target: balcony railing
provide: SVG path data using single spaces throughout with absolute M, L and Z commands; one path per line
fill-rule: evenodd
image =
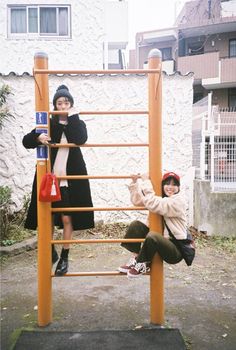
M 219 58 L 219 52 L 212 52 L 199 55 L 187 56 L 182 57 L 178 57 L 177 64 L 177 70 L 181 72 L 181 74 L 186 74 L 189 72 L 193 72 L 196 80 L 204 79 L 204 85 L 215 84 L 228 84 L 228 87 L 233 86 L 232 84 L 236 82 L 236 57 L 226 58 Z
M 231 57 L 233 58 L 227 58 L 221 59 L 221 82 L 223 83 L 227 83 L 231 82 L 236 84 L 236 57 Z
M 219 52 L 210 52 L 212 53 L 207 53 L 199 55 L 186 56 L 182 57 L 178 57 L 177 64 L 177 70 L 181 72 L 183 75 L 188 73 L 189 72 L 193 72 L 194 74 L 194 78 L 196 79 L 200 79 L 215 78 L 219 77 Z

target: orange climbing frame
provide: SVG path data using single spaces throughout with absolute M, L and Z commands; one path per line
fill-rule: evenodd
M 162 143 L 162 137 L 161 133 L 162 127 L 161 111 L 162 107 L 162 87 L 161 64 L 161 55 L 159 50 L 154 49 L 150 51 L 148 59 L 149 64 L 148 69 L 140 70 L 48 70 L 48 55 L 42 51 L 35 54 L 34 59 L 35 99 L 36 113 L 46 112 L 47 116 L 47 124 L 37 125 L 38 129 L 45 129 L 50 127 L 49 118 L 49 114 L 60 114 L 57 112 L 49 110 L 49 101 L 48 74 L 144 74 L 148 74 L 148 84 L 149 96 L 148 111 L 83 111 L 79 114 L 86 115 L 92 114 L 96 115 L 131 114 L 147 114 L 149 118 L 149 144 L 86 144 L 79 147 L 149 147 L 149 174 L 155 190 L 158 195 L 161 195 Z M 38 326 L 45 326 L 52 322 L 52 277 L 54 276 L 51 272 L 51 244 L 67 243 L 80 244 L 103 243 L 138 242 L 142 242 L 142 239 L 111 239 L 79 240 L 52 240 L 52 212 L 69 211 L 85 211 L 89 210 L 98 211 L 121 210 L 119 211 L 134 210 L 145 210 L 144 207 L 70 208 L 51 208 L 50 203 L 38 202 L 38 316 Z M 164 294 L 163 263 L 159 256 L 155 255 L 150 274 L 150 307 L 151 313 L 150 318 L 152 323 L 160 325 L 164 324 Z M 37 158 L 37 180 L 38 190 L 43 176 L 50 167 L 50 159 L 45 156 L 45 159 Z M 80 276 L 100 276 L 117 275 L 122 276 L 119 272 L 113 271 L 91 272 L 69 273 L 63 277 Z M 91 179 L 126 179 L 131 177 L 126 175 L 114 176 L 88 176 L 81 176 L 71 176 L 57 177 L 60 179 L 80 179 L 84 178 Z M 158 232 L 163 232 L 161 217 L 155 214 L 149 213 L 150 230 Z M 73 144 L 65 145 L 55 144 L 50 147 L 78 147 Z

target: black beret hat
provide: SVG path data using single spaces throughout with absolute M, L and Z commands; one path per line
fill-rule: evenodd
M 67 97 L 70 102 L 72 107 L 74 103 L 74 100 L 72 96 L 69 91 L 68 87 L 65 85 L 60 85 L 57 89 L 55 94 L 53 98 L 53 104 L 55 109 L 56 107 L 56 100 L 61 97 Z

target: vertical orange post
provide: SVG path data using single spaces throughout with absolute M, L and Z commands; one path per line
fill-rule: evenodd
M 150 51 L 148 58 L 148 69 L 160 69 L 160 72 L 153 74 L 149 74 L 148 78 L 149 90 L 149 173 L 156 194 L 161 196 L 162 160 L 162 84 L 161 61 L 161 51 L 154 49 Z M 164 322 L 164 289 L 163 266 L 163 260 L 156 254 L 152 264 L 150 280 L 150 301 L 151 323 L 162 325 Z M 162 234 L 163 229 L 162 224 L 162 217 L 156 214 L 149 213 L 150 229 L 152 231 L 158 232 L 158 234 Z
M 38 220 L 38 326 L 47 326 L 52 320 L 52 291 L 51 268 L 51 237 L 52 229 L 51 208 L 50 203 L 42 203 L 37 200 Z M 35 100 L 36 112 L 47 112 L 47 117 L 46 124 L 49 126 L 49 115 L 48 117 L 49 105 L 48 76 L 47 74 L 37 74 L 35 77 Z M 50 167 L 50 162 L 47 156 L 40 159 L 40 157 L 37 158 L 37 197 L 38 199 L 39 187 L 43 176 L 46 172 L 46 169 Z M 34 65 L 35 69 L 48 69 L 48 57 L 46 53 L 42 52 L 37 52 L 34 57 Z M 49 127 L 48 128 L 49 133 Z

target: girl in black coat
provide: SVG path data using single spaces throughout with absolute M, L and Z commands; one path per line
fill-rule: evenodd
M 40 145 L 48 145 L 49 142 L 56 143 L 74 143 L 78 145 L 84 144 L 87 140 L 87 133 L 86 124 L 80 120 L 78 115 L 73 108 L 74 100 L 68 89 L 65 85 L 59 86 L 53 99 L 54 110 L 68 111 L 68 116 L 53 116 L 50 121 L 50 137 L 44 133 L 38 134 L 35 129 L 23 137 L 23 143 L 24 147 L 29 148 L 35 148 Z M 51 148 L 51 164 L 53 171 L 57 176 L 70 175 L 87 175 L 86 165 L 84 161 L 82 153 L 79 147 L 67 148 Z M 93 207 L 89 182 L 86 178 L 82 180 L 60 180 L 60 187 L 62 200 L 58 202 L 52 203 L 53 207 Z M 82 230 L 94 227 L 94 211 L 86 211 L 84 212 L 63 212 L 54 214 L 54 224 L 60 228 L 63 228 L 63 239 L 68 240 L 72 239 L 73 230 Z M 30 204 L 25 224 L 26 229 L 37 229 L 37 196 L 36 173 L 35 175 Z M 69 244 L 63 246 L 60 258 L 54 273 L 59 276 L 64 275 L 68 270 L 68 264 Z M 52 260 L 54 264 L 58 259 L 58 255 L 53 245 L 52 247 Z

